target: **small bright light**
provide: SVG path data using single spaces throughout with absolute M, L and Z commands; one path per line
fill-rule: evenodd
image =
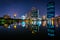
M 16 23 L 14 26 L 14 29 L 16 29 L 17 25 L 16 27 Z
M 16 14 L 13 15 L 16 16 Z
M 33 25 L 33 22 L 32 23 Z
M 33 34 L 36 32 L 32 31 L 32 35 Z
M 8 24 L 4 24 L 4 27 L 7 28 L 8 28 Z
M 54 25 L 53 19 L 52 21 L 52 25 Z

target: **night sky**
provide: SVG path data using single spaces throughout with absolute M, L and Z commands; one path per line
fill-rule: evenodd
M 0 17 L 1 17 L 6 14 L 9 14 L 12 18 L 13 16 L 13 14 L 16 13 L 17 15 L 17 17 L 19 17 L 23 15 L 24 15 L 30 11 L 32 7 L 37 7 L 35 8 L 39 9 L 40 13 L 40 16 L 48 14 L 47 13 L 47 4 L 49 0 L 0 0 Z M 55 14 L 60 15 L 60 0 L 54 0 L 55 2 L 55 10 L 56 8 L 55 13 Z

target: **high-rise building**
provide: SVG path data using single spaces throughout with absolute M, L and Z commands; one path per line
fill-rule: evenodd
M 31 14 L 31 16 L 30 14 L 31 18 L 38 18 L 39 16 L 39 10 L 34 7 L 32 7 Z
M 48 35 L 50 36 L 54 36 L 54 31 L 55 27 L 54 29 L 55 26 L 53 25 L 54 21 L 51 19 L 55 17 L 55 2 L 51 1 L 53 2 L 48 2 L 47 9 L 47 13 L 48 23 L 47 21 L 48 25 L 47 23 L 48 31 Z
M 53 2 L 49 2 L 47 6 L 48 6 L 47 11 L 47 18 L 50 18 L 55 17 L 55 3 Z
M 31 17 L 34 18 L 38 18 L 39 14 L 38 10 L 39 12 L 39 10 L 33 7 L 31 13 L 32 11 L 32 13 Z

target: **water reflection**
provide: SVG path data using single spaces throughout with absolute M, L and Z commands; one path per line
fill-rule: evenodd
M 22 27 L 25 27 L 26 23 L 24 21 L 21 23 Z

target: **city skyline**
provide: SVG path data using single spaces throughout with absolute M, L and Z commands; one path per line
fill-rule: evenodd
M 48 14 L 47 13 L 47 5 L 50 0 L 0 0 L 0 5 L 1 3 L 0 8 L 1 17 L 0 15 L 1 18 L 2 16 L 8 14 L 12 17 L 15 17 L 13 16 L 15 12 L 17 15 L 17 17 L 19 17 L 26 14 L 30 11 L 32 7 L 35 7 L 40 10 L 39 11 L 40 16 Z M 58 8 L 60 8 L 59 3 L 60 0 L 56 1 L 58 0 L 54 0 L 55 4 L 55 14 L 60 15 L 59 12 L 60 9 Z

